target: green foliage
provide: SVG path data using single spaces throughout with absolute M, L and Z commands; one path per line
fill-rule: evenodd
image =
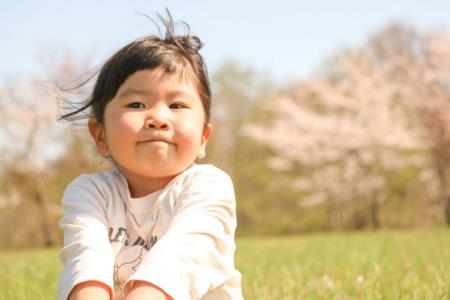
M 432 230 L 404 231 L 386 231 L 349 233 L 317 234 L 302 236 L 244 238 L 237 239 L 236 265 L 243 275 L 242 284 L 245 299 L 271 300 L 330 299 L 450 299 L 450 228 L 440 228 Z M 55 299 L 57 280 L 61 269 L 56 249 L 0 252 L 0 299 Z
M 269 121 L 272 115 L 261 107 L 271 98 L 274 93 L 273 83 L 268 76 L 238 62 L 232 60 L 224 63 L 213 76 L 212 82 L 213 86 L 213 132 L 211 140 L 208 142 L 206 162 L 212 163 L 220 167 L 230 174 L 234 181 L 238 204 L 239 233 L 256 233 L 279 232 L 279 228 L 274 226 L 280 221 L 279 216 L 283 216 L 284 206 L 283 201 L 292 201 L 293 197 L 280 191 L 278 174 L 267 167 L 266 161 L 272 154 L 268 148 L 260 145 L 253 140 L 245 136 L 244 131 L 245 125 L 252 121 L 260 120 Z
M 90 141 L 80 135 L 68 134 L 67 139 L 68 146 L 63 156 L 56 160 L 49 163 L 49 166 L 41 176 L 33 176 L 31 172 L 26 172 L 28 181 L 26 185 L 17 181 L 11 180 L 12 186 L 21 191 L 20 196 L 20 202 L 4 207 L 0 207 L 0 218 L 1 222 L 0 231 L 0 248 L 4 249 L 30 247 L 38 247 L 46 244 L 46 240 L 50 237 L 53 242 L 57 243 L 62 241 L 62 233 L 58 226 L 58 222 L 62 214 L 62 208 L 60 204 L 60 200 L 67 185 L 78 176 L 84 173 L 97 171 L 101 171 L 106 165 L 100 156 L 96 154 L 91 146 Z M 46 214 L 42 214 L 42 208 L 36 202 L 33 197 L 34 185 L 37 181 L 43 187 L 39 190 L 40 194 L 45 201 L 44 206 Z M 10 197 L 7 193 L 4 197 Z

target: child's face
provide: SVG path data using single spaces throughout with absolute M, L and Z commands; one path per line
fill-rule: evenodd
M 126 177 L 133 176 L 150 179 L 158 179 L 165 178 L 169 180 L 183 171 L 192 164 L 204 147 L 211 131 L 210 123 L 205 126 L 205 113 L 195 85 L 190 81 L 181 79 L 179 75 L 165 75 L 161 69 L 139 71 L 133 74 L 120 86 L 115 97 L 106 106 L 103 125 L 97 124 L 95 129 L 90 131 L 96 140 L 99 151 L 105 154 L 109 152 Z

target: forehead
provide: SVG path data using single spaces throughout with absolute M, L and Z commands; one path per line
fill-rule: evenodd
M 182 89 L 188 92 L 198 94 L 198 91 L 195 79 L 188 70 L 181 70 L 185 68 L 178 68 L 179 70 L 168 72 L 161 67 L 154 69 L 146 69 L 137 71 L 130 75 L 119 88 L 117 95 L 118 95 L 127 89 L 143 89 L 151 91 L 153 90 L 168 89 Z

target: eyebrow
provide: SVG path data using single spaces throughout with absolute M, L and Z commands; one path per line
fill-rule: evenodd
M 182 90 L 174 90 L 167 93 L 166 97 L 169 98 L 175 97 L 179 96 L 187 98 L 189 100 L 191 100 L 193 96 L 189 93 Z

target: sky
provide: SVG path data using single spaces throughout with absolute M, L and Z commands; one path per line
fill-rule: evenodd
M 2 41 L 0 45 L 0 83 L 24 79 L 44 71 L 39 57 L 50 51 L 69 49 L 80 59 L 91 57 L 93 67 L 98 66 L 117 50 L 134 39 L 157 32 L 153 24 L 139 13 L 155 16 L 167 7 L 175 20 L 188 22 L 192 32 L 201 38 L 205 45 L 201 52 L 210 71 L 214 72 L 226 60 L 234 59 L 246 66 L 271 74 L 277 81 L 288 82 L 307 77 L 316 70 L 327 56 L 338 49 L 356 47 L 363 44 L 367 37 L 392 21 L 401 21 L 422 29 L 450 27 L 450 1 L 438 0 L 419 1 L 389 0 L 368 1 L 280 0 L 275 1 L 247 0 L 208 1 L 204 0 L 130 1 L 101 0 L 97 1 L 80 0 L 76 1 L 24 0 L 9 1 L 0 0 L 0 36 Z

